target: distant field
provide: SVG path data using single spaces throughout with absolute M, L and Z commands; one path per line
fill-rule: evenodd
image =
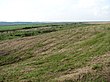
M 18 29 L 26 27 L 39 26 L 36 24 L 27 24 L 25 25 L 6 25 L 0 26 L 0 30 L 7 30 Z
M 86 24 L 72 23 L 67 23 L 69 24 L 63 23 L 59 24 L 45 24 L 31 25 L 22 25 L 8 26 L 3 26 L 7 28 L 8 29 L 2 28 L 4 29 L 0 30 L 0 42 L 2 40 L 6 40 L 10 39 L 19 38 L 25 37 L 34 36 L 41 34 L 53 32 L 66 29 L 72 28 L 76 28 L 77 26 L 77 28 L 81 26 L 83 27 L 84 26 L 88 26 L 93 24 L 88 24 L 90 25 Z
M 28 27 L 37 27 L 41 26 L 39 27 L 43 26 L 56 25 L 61 25 L 66 23 L 40 23 L 38 24 L 25 24 L 11 25 L 0 25 L 0 31 L 3 30 L 7 30 L 20 29 Z M 80 23 L 87 24 L 110 24 L 110 22 L 82 22 Z M 71 24 L 73 23 L 68 23 Z
M 85 24 L 110 24 L 110 21 L 107 22 L 107 21 L 103 22 L 88 22 Z
M 5 30 L 10 30 L 17 29 L 28 28 L 26 29 L 30 28 L 28 29 L 35 27 L 35 28 L 39 27 L 43 27 L 54 26 L 59 26 L 64 24 L 66 23 L 57 23 L 59 24 L 53 23 L 44 23 L 42 24 L 25 24 L 13 25 L 0 25 L 0 31 Z

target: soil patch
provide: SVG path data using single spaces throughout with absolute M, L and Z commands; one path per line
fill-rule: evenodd
M 9 52 L 2 50 L 0 50 L 0 56 L 5 56 L 9 54 Z

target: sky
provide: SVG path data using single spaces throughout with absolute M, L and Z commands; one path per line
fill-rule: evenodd
M 28 21 L 35 22 L 68 22 L 85 21 L 110 21 L 110 0 L 0 0 L 0 21 L 15 22 L 21 21 L 30 22 Z

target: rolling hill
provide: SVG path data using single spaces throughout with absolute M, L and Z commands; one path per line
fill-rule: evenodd
M 0 42 L 0 82 L 110 82 L 110 24 L 99 24 L 97 25 L 87 25 L 75 27 L 69 25 L 66 29 L 56 31 L 47 33 L 45 33 L 33 36 L 24 37 L 4 40 Z

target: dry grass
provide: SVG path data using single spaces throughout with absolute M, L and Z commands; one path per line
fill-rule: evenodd
M 95 70 L 93 66 L 98 65 L 102 64 L 101 65 L 100 69 L 101 67 L 101 69 L 99 73 L 101 74 L 99 75 L 103 75 L 106 74 L 108 81 L 109 82 L 110 81 L 109 76 L 110 70 L 109 72 L 110 66 L 109 68 L 110 64 L 110 60 L 109 62 L 110 58 L 110 53 L 107 53 L 107 54 L 97 57 L 92 58 L 92 59 L 89 63 L 88 61 L 88 65 L 86 67 L 75 69 L 71 71 L 67 72 L 67 74 L 65 75 L 63 75 L 57 78 L 54 79 L 58 82 L 71 81 L 69 80 L 73 81 L 77 81 L 83 79 L 83 78 L 85 74 L 90 74 L 88 73 L 93 74 L 97 74 L 97 67 Z M 91 77 L 94 78 L 96 77 Z
M 108 79 L 110 63 L 109 60 L 110 54 L 105 54 L 110 51 L 110 26 L 109 24 L 107 25 L 101 25 L 81 26 L 77 28 L 71 28 L 73 27 L 64 30 L 60 30 L 55 32 L 48 33 L 35 36 L 27 37 L 16 39 L 1 41 L 0 42 L 0 55 L 0 66 L 0 81 L 7 82 L 34 82 L 54 82 L 59 81 L 63 82 L 67 81 L 68 82 L 69 80 L 75 82 L 81 81 L 84 82 L 88 80 L 88 78 L 90 78 L 95 82 L 94 74 L 98 77 L 101 73 L 104 79 Z M 1 53 L 6 53 L 8 52 L 8 54 L 4 55 Z

